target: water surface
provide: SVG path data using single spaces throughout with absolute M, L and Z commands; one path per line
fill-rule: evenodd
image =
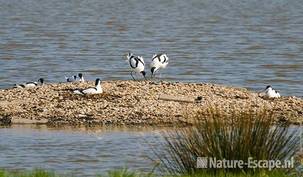
M 57 82 L 65 80 L 63 76 L 81 72 L 85 74 L 87 78 L 93 80 L 97 77 L 104 79 L 130 79 L 127 66 L 121 56 L 128 51 L 144 56 L 147 64 L 155 52 L 166 52 L 171 60 L 168 69 L 164 71 L 162 77 L 169 80 L 195 82 L 210 82 L 245 87 L 255 90 L 259 90 L 269 84 L 273 85 L 283 95 L 290 95 L 303 96 L 303 3 L 299 0 L 192 0 L 185 1 L 179 0 L 113 0 L 109 1 L 101 0 L 8 0 L 0 0 L 0 88 L 6 88 L 17 82 L 36 80 L 40 77 L 46 78 L 48 82 Z
M 73 174 L 77 176 L 92 176 L 98 173 L 103 173 L 109 170 L 128 168 L 141 171 L 150 172 L 155 165 L 150 159 L 153 155 L 150 148 L 156 145 L 160 145 L 159 141 L 159 133 L 162 129 L 149 127 L 108 127 L 98 128 L 70 127 L 52 128 L 44 126 L 27 125 L 15 125 L 8 128 L 0 128 L 0 168 L 15 170 L 41 168 L 49 170 L 54 170 L 58 173 L 64 173 Z

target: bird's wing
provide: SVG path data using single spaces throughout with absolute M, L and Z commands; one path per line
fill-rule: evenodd
M 168 58 L 166 54 L 162 54 L 159 56 L 159 60 L 162 64 L 167 63 L 168 63 Z
M 166 59 L 166 63 L 170 62 L 169 61 L 169 59 L 167 55 L 165 53 L 164 55 Z
M 26 82 L 27 86 L 29 84 L 37 85 L 37 82 Z
M 137 62 L 136 58 L 131 58 L 129 61 L 129 63 L 132 68 L 136 68 L 138 64 L 138 60 Z
M 144 60 L 142 56 L 138 56 L 137 58 L 139 62 L 143 64 L 144 65 L 145 65 Z
M 88 88 L 82 91 L 85 95 L 86 94 L 96 93 L 97 89 L 95 88 Z
M 83 90 L 77 89 L 73 91 L 74 94 L 78 94 L 82 95 L 85 94 L 81 91 Z
M 14 88 L 25 88 L 25 85 L 23 84 L 15 84 Z

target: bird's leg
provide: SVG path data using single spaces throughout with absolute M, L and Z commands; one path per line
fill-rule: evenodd
M 132 73 L 130 73 L 134 81 L 136 80 L 133 75 L 133 71 L 130 72 Z
M 156 72 L 154 72 L 152 76 L 154 77 L 151 77 L 155 79 L 156 77 Z

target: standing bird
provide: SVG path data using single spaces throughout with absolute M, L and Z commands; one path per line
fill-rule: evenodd
M 73 93 L 78 94 L 84 95 L 89 94 L 98 94 L 103 93 L 103 91 L 101 85 L 101 81 L 98 77 L 95 82 L 95 87 L 93 87 L 85 89 L 77 89 L 73 91 Z
M 135 56 L 131 53 L 128 53 L 126 57 L 132 69 L 131 73 L 130 73 L 134 81 L 135 80 L 136 80 L 133 75 L 133 72 L 140 73 L 142 74 L 145 79 L 146 72 L 144 71 L 145 65 L 144 60 L 142 56 Z
M 155 74 L 155 72 L 162 68 L 165 69 L 169 62 L 169 59 L 166 54 L 162 53 L 160 54 L 156 54 L 152 57 L 152 61 L 150 65 L 151 69 L 151 73 L 152 73 L 151 77 L 153 77 Z
M 66 82 L 75 82 L 77 80 L 77 76 L 75 75 L 71 77 L 66 77 L 65 75 Z
M 81 82 L 85 82 L 84 78 L 82 73 L 79 73 L 78 75 L 80 83 Z
M 279 92 L 275 90 L 269 85 L 265 88 L 265 93 L 266 97 L 271 98 L 279 98 L 280 96 Z
M 37 81 L 39 82 L 29 82 L 22 84 L 15 84 L 15 87 L 13 88 L 26 88 L 35 87 L 39 85 L 38 83 L 40 83 L 40 85 L 43 85 L 44 84 L 44 80 L 45 79 L 41 78 Z

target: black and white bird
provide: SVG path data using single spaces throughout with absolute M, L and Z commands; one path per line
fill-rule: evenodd
M 75 75 L 71 77 L 66 77 L 65 75 L 66 82 L 76 82 L 77 80 L 77 76 Z
M 165 53 L 159 53 L 161 54 L 157 54 L 153 55 L 151 65 L 150 63 L 151 71 L 151 77 L 152 77 L 156 74 L 154 73 L 160 69 L 165 69 L 169 62 L 169 59 Z
M 77 89 L 73 91 L 73 93 L 78 94 L 84 95 L 89 94 L 99 94 L 103 93 L 103 91 L 101 85 L 101 81 L 98 77 L 95 82 L 95 87 L 93 87 L 85 89 Z
M 78 74 L 79 80 L 79 82 L 85 82 L 84 78 L 82 73 L 80 73 Z
M 144 60 L 142 56 L 135 56 L 131 53 L 128 53 L 126 56 L 127 61 L 128 61 L 130 66 L 132 69 L 131 73 L 130 73 L 134 81 L 135 80 L 136 80 L 133 75 L 133 72 L 137 73 L 142 74 L 145 79 L 146 72 L 145 71 L 145 65 Z
M 280 98 L 281 97 L 279 92 L 275 90 L 269 85 L 265 88 L 264 93 L 265 91 L 265 96 L 269 98 Z
M 45 79 L 41 78 L 37 81 L 39 82 L 28 82 L 21 84 L 15 84 L 15 87 L 13 88 L 28 88 L 35 87 L 39 85 L 43 85 L 44 84 L 44 80 Z

